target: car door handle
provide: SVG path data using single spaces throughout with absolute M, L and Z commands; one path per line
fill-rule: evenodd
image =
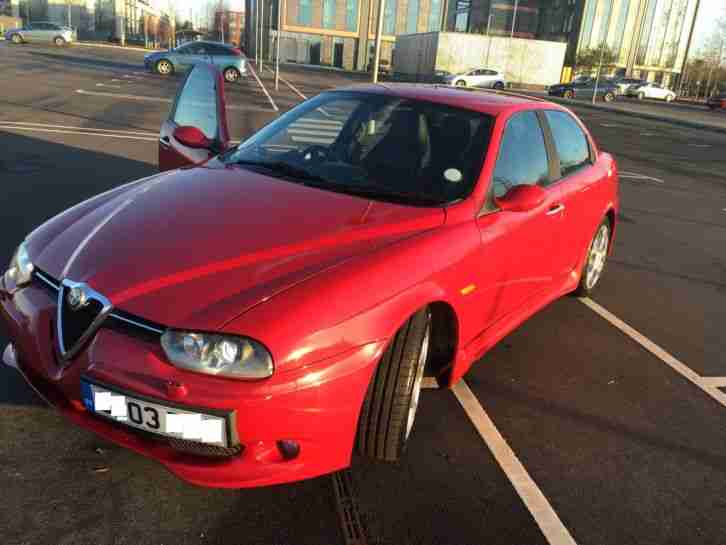
M 560 203 L 559 203 L 555 205 L 552 205 L 546 213 L 546 215 L 553 215 L 557 214 L 561 212 L 565 209 L 564 205 Z

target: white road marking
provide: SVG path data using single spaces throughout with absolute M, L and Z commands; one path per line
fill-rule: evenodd
M 100 83 L 96 83 L 96 86 L 99 87 L 110 88 L 119 89 L 123 88 L 121 86 L 108 84 Z
M 460 380 L 453 388 L 453 392 L 477 431 L 508 478 L 544 535 L 550 545 L 576 545 L 576 542 L 546 498 L 500 433 L 464 380 Z
M 708 148 L 712 147 L 711 145 L 707 144 L 689 144 L 689 147 L 702 148 Z
M 83 89 L 77 89 L 75 93 L 86 95 L 111 97 L 119 99 L 135 100 L 140 101 L 162 102 L 171 104 L 172 100 L 168 98 L 158 97 L 151 97 L 139 95 L 131 95 L 116 93 L 103 92 L 87 91 Z
M 295 93 L 302 98 L 302 99 L 307 100 L 308 97 L 301 92 L 291 83 L 287 80 L 281 76 L 278 78 L 285 84 Z M 269 67 L 262 66 L 267 69 L 274 74 L 274 70 Z
M 279 111 L 279 109 L 265 87 L 262 83 L 259 77 L 256 72 L 252 67 L 250 63 L 248 63 L 248 67 L 254 77 L 260 86 L 270 102 L 272 106 L 275 111 Z
M 123 129 L 106 129 L 89 127 L 71 126 L 60 125 L 30 122 L 26 122 L 6 121 L 0 120 L 0 124 L 5 125 L 34 126 L 47 128 L 76 130 L 85 131 L 107 133 L 126 134 L 153 137 L 157 137 L 157 133 L 149 131 L 146 132 Z
M 601 126 L 604 127 L 611 128 L 618 127 L 621 125 L 615 124 L 605 123 L 601 123 Z
M 655 136 L 655 133 L 647 132 L 641 132 L 640 135 L 643 136 Z
M 658 178 L 653 177 L 637 173 L 625 171 L 618 172 L 620 178 L 637 180 L 640 181 L 650 181 L 661 184 L 665 183 L 664 181 Z
M 433 377 L 424 377 L 422 383 L 422 389 L 438 389 L 439 387 L 437 382 L 435 378 Z
M 584 304 L 607 321 L 675 371 L 702 390 L 720 404 L 726 407 L 726 393 L 718 389 L 720 384 L 726 385 L 726 379 L 719 377 L 702 377 L 686 365 L 664 349 L 624 322 L 594 301 L 586 297 L 578 299 Z
M 158 136 L 153 137 L 145 137 L 120 134 L 106 133 L 95 133 L 69 130 L 53 129 L 49 129 L 37 127 L 10 125 L 4 125 L 0 124 L 0 129 L 6 130 L 39 132 L 86 136 L 101 137 L 135 140 L 144 141 L 149 141 L 153 142 L 158 141 Z

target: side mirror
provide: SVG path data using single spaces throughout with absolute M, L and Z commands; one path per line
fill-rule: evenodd
M 172 136 L 183 145 L 189 148 L 196 149 L 206 149 L 212 151 L 213 146 L 213 142 L 203 134 L 201 130 L 193 126 L 180 126 L 175 129 Z
M 506 194 L 499 198 L 495 198 L 495 203 L 502 211 L 523 212 L 529 211 L 538 207 L 544 202 L 546 195 L 545 189 L 538 185 L 517 185 L 508 190 Z

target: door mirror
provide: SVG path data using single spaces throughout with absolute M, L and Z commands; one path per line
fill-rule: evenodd
M 208 138 L 204 134 L 201 130 L 193 126 L 179 126 L 173 132 L 173 137 L 184 146 L 194 149 L 211 149 L 213 146 L 213 142 Z
M 538 185 L 517 185 L 508 190 L 502 197 L 495 199 L 495 202 L 501 211 L 524 212 L 535 209 L 544 202 L 546 195 L 545 190 Z

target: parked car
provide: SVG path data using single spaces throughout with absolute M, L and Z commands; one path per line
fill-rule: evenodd
M 505 89 L 505 82 L 503 74 L 495 70 L 484 68 L 478 68 L 466 72 L 462 74 L 446 76 L 445 81 L 450 85 L 460 87 L 480 87 L 498 89 Z
M 59 25 L 51 22 L 35 21 L 20 28 L 15 28 L 6 32 L 5 39 L 15 44 L 21 44 L 27 42 L 45 42 L 52 43 L 60 47 L 74 42 L 77 38 L 76 31 L 70 27 Z
M 349 466 L 354 449 L 375 460 L 399 459 L 414 427 L 423 377 L 429 374 L 443 386 L 454 385 L 487 350 L 538 310 L 567 293 L 591 294 L 603 272 L 618 218 L 618 174 L 613 158 L 599 149 L 585 127 L 570 110 L 546 101 L 417 85 L 357 86 L 323 93 L 296 106 L 236 147 L 230 147 L 222 75 L 215 67 L 200 63 L 187 74 L 159 136 L 159 174 L 113 189 L 76 206 L 39 226 L 21 243 L 0 282 L 0 317 L 11 340 L 2 357 L 67 418 L 109 440 L 155 459 L 188 482 L 213 487 L 250 487 L 305 479 Z
M 640 79 L 634 78 L 619 78 L 612 81 L 618 88 L 618 95 L 625 95 L 628 89 L 632 85 L 641 85 L 645 83 L 645 81 Z
M 176 72 L 183 72 L 200 63 L 206 63 L 218 66 L 227 82 L 235 82 L 247 73 L 247 60 L 239 48 L 218 42 L 204 41 L 186 43 L 171 50 L 156 52 L 145 55 L 144 60 L 145 68 L 164 76 L 169 76 Z
M 642 84 L 635 84 L 628 87 L 626 94 L 629 97 L 634 97 L 640 100 L 647 99 L 645 98 L 652 99 L 664 100 L 668 102 L 674 101 L 677 96 L 675 92 L 663 87 L 662 85 L 654 82 L 647 82 Z
M 707 102 L 708 107 L 713 111 L 721 109 L 724 110 L 726 109 L 726 93 L 720 93 L 709 98 Z
M 380 57 L 379 62 L 378 71 L 379 75 L 390 76 L 391 72 L 391 64 L 390 60 L 381 58 Z M 373 69 L 373 60 L 370 60 L 367 66 L 367 71 L 372 73 Z
M 557 84 L 548 87 L 547 91 L 550 96 L 557 96 L 572 99 L 578 98 L 591 99 L 595 93 L 595 89 L 597 85 L 597 97 L 602 99 L 606 102 L 611 102 L 616 99 L 618 92 L 618 86 L 607 80 L 601 80 L 597 82 L 594 78 L 586 77 L 580 77 L 569 83 Z

